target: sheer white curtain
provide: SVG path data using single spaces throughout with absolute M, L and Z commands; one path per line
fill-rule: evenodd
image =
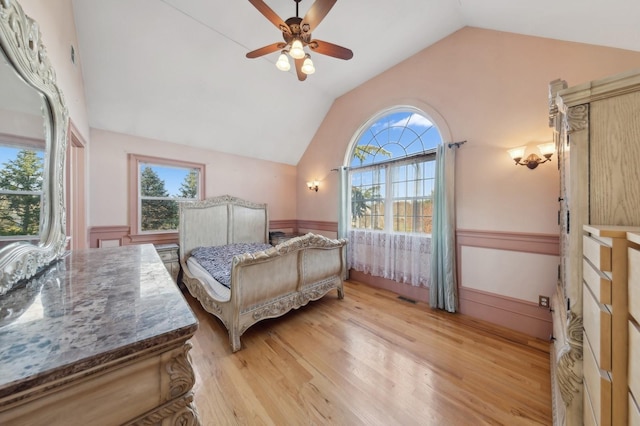
M 428 235 L 412 234 L 392 234 L 373 230 L 353 229 L 348 231 L 349 243 L 347 247 L 348 267 L 358 271 L 377 276 L 416 286 L 429 286 L 431 257 L 431 240 Z
M 422 203 L 418 201 L 407 201 L 405 205 L 403 200 L 420 200 L 425 198 L 426 192 L 430 192 L 427 176 L 433 176 L 433 160 L 421 158 L 392 164 L 375 166 L 375 172 L 371 174 L 373 187 L 380 188 L 380 195 L 386 202 L 372 203 L 368 210 L 371 215 L 370 229 L 357 228 L 348 230 L 347 262 L 349 267 L 357 271 L 411 285 L 428 287 L 430 280 L 431 258 L 431 236 L 418 231 L 422 228 Z M 411 210 L 406 218 L 400 214 L 394 215 L 394 209 L 404 209 Z M 397 232 L 406 229 L 418 232 Z
M 432 262 L 430 294 L 430 307 L 444 309 L 450 312 L 456 312 L 458 304 L 456 275 L 455 230 L 454 180 L 455 174 L 455 153 L 457 148 L 450 147 L 446 144 L 440 144 L 437 149 L 434 200 L 432 240 Z

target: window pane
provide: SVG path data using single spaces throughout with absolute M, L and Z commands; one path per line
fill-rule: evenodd
M 394 200 L 393 213 L 393 232 L 415 232 L 430 233 L 432 212 L 431 199 L 434 176 L 427 171 L 436 171 L 431 165 L 435 160 L 428 160 L 416 163 L 393 165 L 393 175 L 405 178 L 405 180 L 398 179 L 393 183 L 394 187 L 393 196 Z
M 35 236 L 39 234 L 39 228 L 41 204 L 41 195 L 11 194 L 0 192 L 0 236 Z
M 172 200 L 157 200 L 141 199 L 141 227 L 142 231 L 169 230 L 176 230 L 178 227 L 178 216 L 179 212 L 177 202 Z
M 42 198 L 42 190 L 44 163 L 44 151 L 27 147 L 0 146 L 0 236 L 39 236 L 40 213 Z
M 176 167 L 140 162 L 139 167 L 139 185 L 140 231 L 169 231 L 178 229 L 179 211 L 177 200 L 188 199 L 192 200 L 199 199 L 199 173 L 199 169 L 184 167 Z
M 198 170 L 194 169 L 164 166 L 140 163 L 140 194 L 143 196 L 166 197 L 194 199 L 198 198 Z

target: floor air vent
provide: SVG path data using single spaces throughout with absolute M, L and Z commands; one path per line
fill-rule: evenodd
M 414 304 L 418 303 L 416 302 L 418 301 L 402 296 L 398 296 L 398 300 L 399 298 L 400 300 Z

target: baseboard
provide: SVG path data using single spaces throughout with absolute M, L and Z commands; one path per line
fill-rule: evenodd
M 482 320 L 496 324 L 548 341 L 552 334 L 552 324 L 551 313 L 548 308 L 542 308 L 531 302 L 468 288 L 459 287 L 459 312 Z
M 532 336 L 544 340 L 549 340 L 552 332 L 551 312 L 547 309 L 541 308 L 530 302 L 467 288 L 459 288 L 459 312 L 463 314 Z M 380 277 L 376 277 L 359 271 L 349 270 L 349 279 L 378 288 L 391 291 L 401 296 L 429 304 L 429 288 L 423 287 L 416 287 Z
M 404 297 L 426 303 L 429 303 L 429 289 L 425 287 L 418 287 L 405 284 L 381 277 L 374 276 L 351 269 L 349 271 L 349 279 L 378 288 L 390 291 Z

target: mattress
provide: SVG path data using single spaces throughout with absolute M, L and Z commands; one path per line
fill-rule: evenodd
M 187 266 L 191 275 L 201 280 L 206 286 L 211 297 L 219 301 L 230 301 L 230 289 L 217 281 L 208 273 L 206 269 L 199 264 L 195 258 L 189 257 L 187 260 Z

